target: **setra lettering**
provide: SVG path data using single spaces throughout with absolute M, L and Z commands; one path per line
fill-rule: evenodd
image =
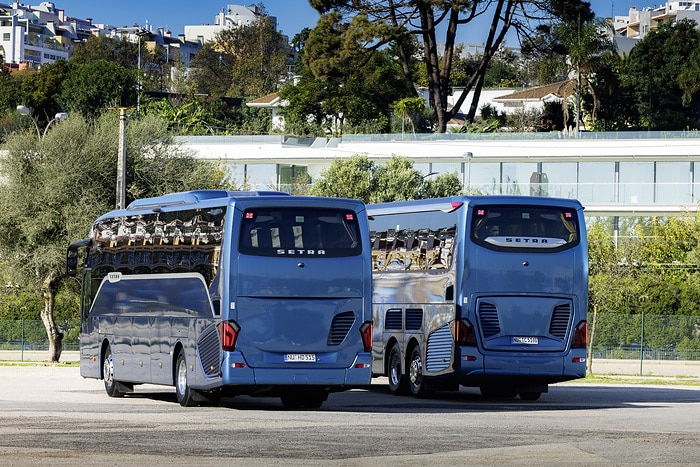
M 276 251 L 277 255 L 292 256 L 300 255 L 313 256 L 320 256 L 326 254 L 325 250 L 299 249 L 277 249 Z
M 505 241 L 508 243 L 540 244 L 544 244 L 549 243 L 547 238 L 542 238 L 519 237 L 518 237 L 506 237 Z

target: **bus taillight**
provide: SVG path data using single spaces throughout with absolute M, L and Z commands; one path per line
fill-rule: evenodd
M 373 331 L 373 325 L 372 321 L 366 321 L 361 325 L 360 330 L 359 328 L 362 337 L 364 352 L 370 352 L 372 348 L 372 343 L 373 339 L 372 335 Z
M 587 321 L 582 321 L 577 324 L 574 330 L 574 334 L 571 348 L 586 348 L 587 344 Z
M 455 341 L 457 344 L 467 346 L 476 346 L 477 344 L 474 326 L 466 319 L 453 321 L 451 324 L 452 333 Z
M 233 351 L 235 348 L 237 337 L 240 330 L 240 326 L 234 321 L 223 321 L 218 324 L 218 328 L 221 345 L 224 351 Z

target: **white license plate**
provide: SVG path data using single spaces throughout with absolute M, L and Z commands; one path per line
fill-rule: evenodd
M 316 354 L 285 354 L 284 359 L 285 362 L 316 362 Z
M 538 343 L 538 337 L 512 337 L 511 342 L 513 344 L 537 345 Z

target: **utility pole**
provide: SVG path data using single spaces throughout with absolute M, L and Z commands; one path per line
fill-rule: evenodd
M 121 107 L 119 110 L 119 136 L 118 149 L 117 172 L 116 195 L 116 208 L 121 209 L 125 208 L 125 192 L 126 170 L 126 136 L 127 116 L 126 114 L 127 108 Z

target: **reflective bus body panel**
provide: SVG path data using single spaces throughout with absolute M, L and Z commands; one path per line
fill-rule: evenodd
M 371 263 L 364 204 L 354 200 L 273 196 L 228 196 L 221 199 L 202 200 L 191 207 L 170 208 L 171 213 L 191 209 L 217 213 L 217 227 L 212 229 L 209 236 L 189 225 L 178 224 L 178 229 L 188 229 L 187 242 L 197 246 L 188 253 L 161 239 L 156 248 L 144 249 L 148 236 L 141 236 L 122 249 L 114 248 L 116 235 L 104 235 L 100 245 L 92 245 L 84 275 L 88 295 L 94 296 L 89 313 L 83 311 L 81 342 L 81 376 L 102 379 L 102 358 L 107 344 L 112 352 L 115 380 L 126 383 L 173 384 L 175 359 L 180 348 L 188 361 L 188 386 L 197 390 L 229 389 L 234 393 L 257 393 L 266 387 L 315 386 L 331 391 L 369 384 L 371 353 L 364 351 L 360 327 L 371 320 Z M 292 222 L 303 223 L 303 213 L 294 216 L 295 209 L 323 213 L 323 220 L 336 227 L 332 212 L 349 212 L 358 232 L 354 254 L 344 257 L 342 248 L 334 250 L 329 239 L 317 240 L 328 249 L 289 248 L 277 256 L 277 248 L 259 256 L 242 253 L 240 248 L 244 213 L 270 213 L 273 207 L 276 214 L 291 213 Z M 234 351 L 223 351 L 217 326 L 223 321 L 232 321 L 241 327 Z M 95 230 L 122 217 L 132 221 L 155 213 L 151 206 L 140 210 L 125 210 L 106 214 L 95 222 Z M 307 234 L 296 224 L 294 245 L 301 245 Z M 290 355 L 315 356 L 315 361 L 290 361 Z M 183 295 L 200 297 L 191 304 Z M 170 210 L 164 207 L 157 212 L 163 217 Z M 109 282 L 109 270 L 119 273 Z M 221 236 L 213 244 L 212 234 Z
M 486 197 L 455 197 L 446 199 L 369 205 L 368 210 L 374 241 L 374 322 L 373 373 L 380 376 L 388 373 L 388 351 L 398 342 L 404 364 L 411 346 L 420 346 L 424 364 L 423 375 L 437 382 L 457 383 L 469 386 L 503 384 L 527 388 L 578 378 L 585 376 L 585 348 L 571 348 L 575 326 L 586 319 L 588 272 L 585 227 L 582 208 L 578 201 L 547 198 L 490 196 Z M 500 206 L 515 205 L 562 209 L 575 214 L 578 238 L 575 246 L 549 249 L 487 248 L 472 241 L 468 227 L 473 225 L 474 206 Z M 383 252 L 377 253 L 378 231 L 386 229 L 386 220 L 407 222 L 406 214 L 412 218 L 422 211 L 434 213 L 444 225 L 455 223 L 456 229 L 451 245 L 452 262 L 437 270 L 421 269 L 402 271 L 376 270 Z M 456 345 L 452 333 L 453 322 L 464 318 L 475 326 L 476 346 Z M 405 326 L 410 314 L 422 314 L 420 328 L 409 331 Z M 398 238 L 404 226 L 395 225 L 393 234 Z M 448 214 L 451 205 L 458 207 Z

